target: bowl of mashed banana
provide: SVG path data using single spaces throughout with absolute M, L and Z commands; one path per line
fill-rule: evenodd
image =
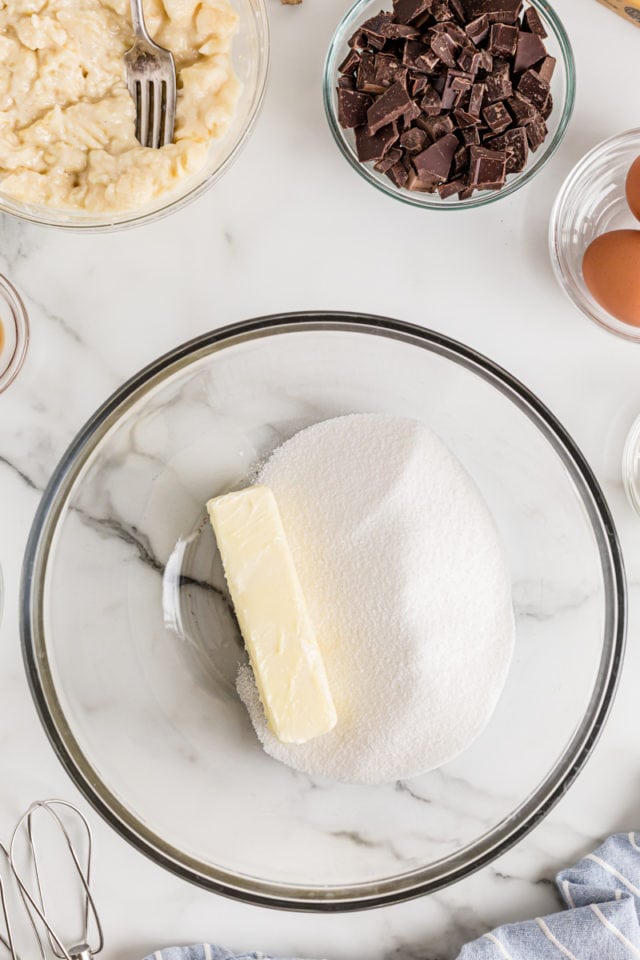
M 264 0 L 144 0 L 145 19 L 152 38 L 174 54 L 178 91 L 174 142 L 159 149 L 143 148 L 135 137 L 135 106 L 125 83 L 124 53 L 133 42 L 129 0 L 0 0 L 0 211 L 42 224 L 95 231 L 139 224 L 170 214 L 203 193 L 225 172 L 250 134 L 262 103 L 268 68 L 268 28 Z

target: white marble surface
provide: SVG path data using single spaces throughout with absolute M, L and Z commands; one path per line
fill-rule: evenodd
M 341 959 L 361 957 L 437 960 L 454 957 L 461 942 L 495 924 L 556 908 L 551 879 L 555 871 L 613 830 L 638 828 L 640 817 L 636 676 L 640 663 L 635 636 L 640 572 L 639 523 L 624 500 L 619 467 L 625 433 L 640 409 L 639 348 L 591 327 L 564 298 L 553 279 L 547 257 L 546 228 L 552 200 L 565 174 L 583 152 L 602 138 L 637 124 L 638 53 L 640 33 L 592 0 L 557 0 L 556 5 L 573 39 L 578 69 L 578 102 L 569 135 L 550 167 L 515 197 L 465 215 L 431 215 L 396 204 L 374 192 L 352 172 L 334 147 L 321 110 L 320 83 L 323 53 L 344 0 L 306 0 L 302 8 L 284 8 L 271 0 L 273 69 L 264 111 L 253 139 L 226 178 L 196 205 L 157 225 L 112 236 L 69 236 L 5 219 L 1 221 L 0 267 L 24 294 L 32 320 L 32 347 L 22 375 L 0 400 L 0 557 L 6 585 L 5 615 L 0 630 L 0 835 L 4 835 L 29 801 L 49 794 L 78 799 L 41 731 L 26 687 L 19 650 L 17 600 L 21 554 L 39 495 L 65 445 L 92 410 L 134 370 L 177 343 L 214 326 L 269 312 L 315 308 L 359 310 L 387 314 L 440 329 L 482 350 L 524 380 L 560 416 L 590 460 L 609 497 L 624 547 L 630 584 L 631 611 L 628 654 L 618 697 L 604 735 L 582 775 L 548 819 L 509 854 L 469 880 L 427 899 L 360 915 L 320 916 L 278 913 L 224 900 L 183 883 L 144 859 L 90 812 L 96 838 L 96 891 L 107 935 L 106 958 L 136 960 L 157 946 L 209 938 L 231 947 Z

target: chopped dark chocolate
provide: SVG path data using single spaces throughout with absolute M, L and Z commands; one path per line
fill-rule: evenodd
M 355 140 L 358 159 L 362 162 L 382 159 L 397 140 L 399 135 L 397 125 L 393 123 L 374 134 L 370 133 L 367 126 L 355 127 Z
M 506 174 L 521 172 L 526 164 L 528 156 L 528 142 L 524 127 L 515 127 L 500 135 L 487 140 L 486 145 L 489 149 L 506 152 Z
M 441 113 L 442 106 L 441 98 L 437 91 L 433 87 L 429 86 L 426 91 L 420 103 L 421 110 L 428 116 L 435 116 Z
M 385 53 L 377 53 L 374 57 L 374 80 L 384 85 L 388 86 L 399 80 L 404 80 L 407 75 L 407 69 L 394 55 Z
M 518 35 L 518 31 L 516 27 L 509 24 L 499 23 L 495 23 L 491 26 L 488 50 L 495 56 L 506 58 L 512 56 L 516 50 Z
M 484 14 L 467 24 L 465 28 L 467 34 L 476 46 L 479 46 L 480 44 L 488 35 L 490 27 L 489 21 L 487 16 Z
M 450 67 L 455 67 L 457 64 L 457 55 L 460 48 L 454 39 L 445 33 L 438 33 L 432 37 L 430 46 L 433 52 L 444 64 Z
M 467 107 L 468 113 L 476 117 L 480 116 L 483 101 L 485 93 L 485 85 L 482 83 L 474 83 L 471 88 L 469 103 Z
M 472 146 L 469 148 L 470 158 L 469 185 L 479 190 L 498 189 L 502 187 L 505 181 L 506 171 L 506 152 L 490 150 L 483 146 Z
M 473 126 L 467 127 L 462 130 L 462 137 L 465 145 L 480 144 L 480 134 L 478 126 Z
M 405 113 L 414 103 L 409 95 L 405 84 L 401 81 L 397 81 L 384 92 L 369 108 L 367 118 L 369 132 L 373 134 L 397 119 Z
M 546 55 L 543 60 L 536 70 L 542 82 L 550 85 L 556 65 L 556 59 L 552 56 Z
M 401 162 L 396 162 L 387 172 L 388 178 L 393 182 L 396 187 L 401 188 L 405 186 L 410 172 L 407 169 Z
M 410 24 L 419 18 L 424 14 L 430 12 L 431 0 L 394 0 L 394 17 L 397 22 L 404 24 Z
M 486 89 L 485 96 L 486 102 L 491 103 L 500 100 L 506 99 L 512 95 L 513 90 L 512 83 L 510 78 L 509 65 L 503 61 L 494 61 L 493 71 L 485 78 Z
M 383 94 L 386 89 L 385 85 L 376 79 L 375 58 L 371 52 L 367 51 L 363 51 L 357 68 L 356 83 L 357 89 L 364 93 Z
M 518 73 L 528 69 L 546 57 L 546 49 L 541 39 L 536 35 L 532 33 L 524 31 L 519 31 L 513 67 L 514 72 Z
M 465 189 L 466 185 L 463 180 L 450 180 L 443 184 L 438 185 L 437 190 L 442 200 L 443 199 L 447 199 L 455 194 L 460 192 Z
M 550 91 L 555 61 L 543 44 L 545 33 L 541 17 L 529 6 L 521 14 L 522 0 L 393 0 L 393 13 L 382 11 L 369 19 L 354 33 L 336 79 L 338 120 L 345 129 L 354 129 L 356 154 L 363 163 L 370 162 L 398 188 L 439 194 L 444 198 L 468 199 L 477 190 L 498 190 L 504 185 L 506 176 L 520 173 L 527 164 L 529 150 L 538 150 L 548 133 L 546 122 L 554 106 Z
M 506 103 L 515 119 L 517 125 L 522 126 L 530 122 L 536 114 L 536 110 L 531 103 L 516 92 L 514 96 L 507 99 Z
M 374 168 L 381 173 L 387 173 L 391 168 L 393 166 L 401 160 L 403 156 L 403 151 L 398 148 L 392 147 L 385 156 L 374 164 Z
M 549 86 L 543 82 L 535 71 L 529 69 L 522 74 L 517 85 L 517 91 L 539 109 L 543 108 L 547 101 L 549 94 Z
M 419 127 L 413 127 L 403 133 L 399 139 L 400 146 L 410 153 L 418 153 L 425 149 L 427 141 L 427 133 Z
M 547 33 L 537 10 L 533 7 L 529 6 L 524 13 L 524 26 L 532 33 L 537 35 L 543 39 L 547 37 Z
M 341 64 L 338 69 L 341 74 L 355 74 L 360 60 L 360 54 L 356 49 L 351 49 Z
M 435 141 L 444 136 L 453 132 L 454 128 L 453 122 L 450 116 L 445 116 L 431 117 L 423 116 L 416 121 L 416 125 L 421 129 L 425 131 L 431 141 Z
M 368 95 L 355 90 L 343 89 L 339 89 L 338 94 L 338 119 L 341 126 L 346 129 L 353 128 L 367 123 L 367 112 L 372 103 L 372 98 Z
M 531 150 L 535 152 L 544 141 L 548 133 L 548 129 L 545 121 L 541 114 L 537 114 L 537 116 L 524 128 L 526 132 L 528 143 Z
M 448 134 L 439 139 L 413 158 L 413 163 L 419 178 L 424 181 L 433 180 L 439 182 L 447 179 L 450 171 L 454 154 L 459 145 L 457 137 L 453 134 Z
M 482 116 L 486 124 L 494 133 L 498 134 L 503 132 L 512 124 L 512 117 L 503 102 L 499 101 L 485 107 L 482 112 Z

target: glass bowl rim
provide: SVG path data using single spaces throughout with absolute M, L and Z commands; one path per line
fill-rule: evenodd
M 563 266 L 564 258 L 560 254 L 561 246 L 559 234 L 563 220 L 563 212 L 571 194 L 578 182 L 584 178 L 592 164 L 606 155 L 613 148 L 637 141 L 640 150 L 640 127 L 634 127 L 598 142 L 578 160 L 564 180 L 555 199 L 549 220 L 548 241 L 550 259 L 557 282 L 569 300 L 580 313 L 600 328 L 625 340 L 636 343 L 640 342 L 640 327 L 636 328 L 612 317 L 610 322 L 605 319 L 595 309 L 591 309 L 587 300 L 580 293 L 576 291 Z
M 84 234 L 115 232 L 157 222 L 182 209 L 206 193 L 227 171 L 239 156 L 253 132 L 264 103 L 270 66 L 270 29 L 265 0 L 250 0 L 255 9 L 260 44 L 256 82 L 247 116 L 235 143 L 226 157 L 205 179 L 195 182 L 193 187 L 185 194 L 174 198 L 155 209 L 143 213 L 138 209 L 114 211 L 110 219 L 108 214 L 98 215 L 83 222 L 80 218 L 74 219 L 75 211 L 58 210 L 41 205 L 36 212 L 31 212 L 27 205 L 20 205 L 17 201 L 15 210 L 11 198 L 0 193 L 0 213 L 48 228 Z M 70 216 L 67 221 L 58 219 L 66 214 Z
M 206 889 L 253 904 L 302 911 L 343 912 L 387 905 L 430 893 L 471 874 L 504 853 L 540 822 L 564 794 L 592 753 L 612 704 L 622 664 L 625 644 L 627 599 L 624 563 L 613 519 L 600 485 L 572 438 L 546 406 L 515 377 L 475 350 L 440 333 L 407 323 L 373 315 L 343 312 L 310 311 L 267 316 L 223 327 L 184 343 L 143 368 L 111 396 L 81 428 L 57 466 L 39 504 L 26 547 L 21 582 L 20 623 L 23 658 L 31 692 L 42 724 L 59 759 L 86 799 L 118 833 L 157 864 Z M 79 747 L 60 707 L 48 662 L 43 622 L 43 591 L 49 551 L 65 501 L 87 459 L 120 416 L 151 389 L 195 361 L 229 346 L 280 334 L 326 330 L 380 336 L 425 349 L 458 364 L 494 387 L 535 424 L 560 458 L 581 499 L 595 538 L 604 580 L 605 620 L 602 650 L 597 677 L 586 712 L 567 746 L 532 794 L 487 833 L 447 857 L 420 868 L 379 881 L 316 889 L 257 879 L 198 862 L 159 837 L 121 804 L 99 777 Z
M 334 59 L 337 62 L 337 51 L 348 31 L 358 18 L 359 14 L 379 0 L 357 0 L 341 19 L 331 39 L 323 70 L 323 98 L 326 118 L 333 137 L 342 154 L 363 179 L 382 193 L 410 206 L 431 210 L 457 211 L 482 207 L 512 195 L 529 182 L 540 172 L 557 151 L 564 137 L 574 109 L 576 88 L 576 71 L 574 54 L 567 32 L 562 22 L 547 0 L 526 0 L 529 4 L 541 12 L 551 27 L 562 54 L 562 66 L 565 76 L 565 95 L 559 123 L 554 135 L 535 160 L 498 191 L 486 191 L 466 200 L 448 203 L 440 199 L 434 199 L 428 194 L 404 192 L 395 187 L 390 181 L 378 180 L 367 165 L 360 162 L 353 151 L 346 143 L 335 112 L 333 98 L 335 79 Z
M 4 370 L 0 372 L 0 393 L 6 390 L 13 382 L 23 367 L 26 356 L 30 338 L 30 331 L 28 314 L 22 298 L 15 287 L 7 278 L 0 274 L 0 297 L 5 303 L 10 311 L 12 324 L 15 336 L 15 345 L 11 356 Z

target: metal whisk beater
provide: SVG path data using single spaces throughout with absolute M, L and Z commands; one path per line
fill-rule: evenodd
M 8 850 L 0 843 L 0 851 L 9 863 L 9 880 L 14 882 L 29 923 L 41 960 L 46 960 L 50 954 L 59 960 L 92 960 L 103 949 L 104 941 L 101 923 L 91 891 L 92 834 L 87 820 L 79 810 L 69 802 L 61 800 L 46 800 L 33 803 L 19 821 L 13 833 Z M 45 899 L 43 875 L 36 834 L 36 821 L 46 815 L 50 818 L 49 822 L 59 832 L 74 872 L 80 883 L 82 902 L 81 921 L 82 933 L 79 942 L 66 945 L 57 929 Z M 8 952 L 12 960 L 21 960 L 16 947 L 15 926 L 8 901 L 6 884 L 0 875 L 0 904 L 4 918 L 5 934 L 0 933 L 0 942 Z M 71 831 L 71 821 L 83 837 L 82 841 L 75 840 Z M 24 859 L 20 857 L 20 845 L 25 847 Z

